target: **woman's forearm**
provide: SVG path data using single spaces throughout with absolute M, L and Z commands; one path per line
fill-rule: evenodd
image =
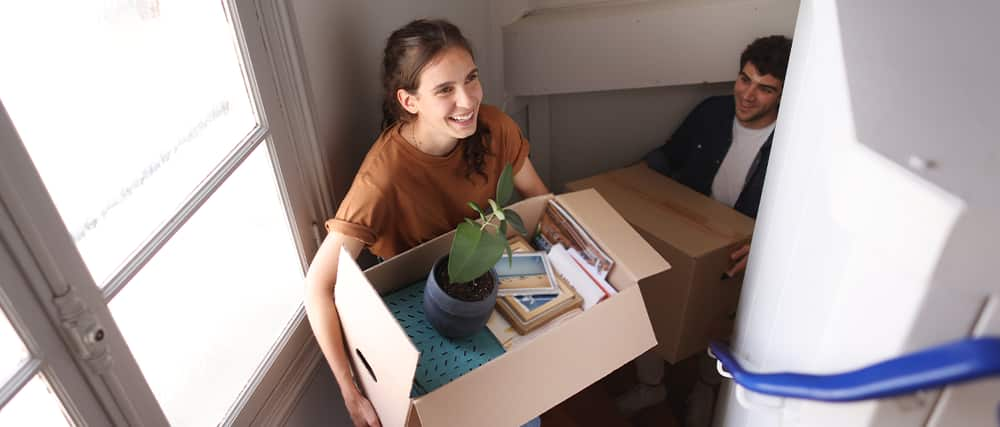
M 349 360 L 346 353 L 339 315 L 333 299 L 332 288 L 328 291 L 317 284 L 307 284 L 307 291 L 305 305 L 311 328 L 330 368 L 335 377 L 341 392 L 345 399 L 358 391 L 354 383 Z
M 337 268 L 342 246 L 352 258 L 357 256 L 362 247 L 361 242 L 336 233 L 331 233 L 324 241 L 317 252 L 306 274 L 304 304 L 311 328 L 330 368 L 336 379 L 345 400 L 358 394 L 351 371 L 350 363 L 345 348 L 345 344 L 339 316 L 334 299 L 334 289 L 337 277 Z

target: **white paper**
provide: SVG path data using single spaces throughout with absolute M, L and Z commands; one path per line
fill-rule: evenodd
M 601 301 L 606 295 L 605 291 L 600 288 L 572 257 L 563 244 L 557 244 L 552 247 L 548 254 L 550 263 L 554 269 L 556 274 L 561 275 L 577 292 L 583 300 L 583 309 L 586 310 Z

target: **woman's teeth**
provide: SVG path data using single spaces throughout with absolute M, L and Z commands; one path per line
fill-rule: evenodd
M 472 118 L 473 114 L 472 112 L 468 113 L 468 114 L 460 116 L 450 116 L 449 118 L 455 121 L 460 121 L 458 122 L 466 121 Z

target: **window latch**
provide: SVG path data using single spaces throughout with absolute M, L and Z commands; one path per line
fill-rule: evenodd
M 97 317 L 83 302 L 75 293 L 73 287 L 69 286 L 67 292 L 63 295 L 54 297 L 53 301 L 58 311 L 61 326 L 70 346 L 78 358 L 90 366 L 91 370 L 98 375 L 104 374 L 110 369 L 111 357 L 105 340 L 106 334 Z

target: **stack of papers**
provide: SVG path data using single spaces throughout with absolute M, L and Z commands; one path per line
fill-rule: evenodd
M 557 275 L 565 279 L 583 299 L 583 310 L 588 309 L 602 300 L 617 293 L 616 289 L 612 286 L 595 270 L 584 261 L 578 252 L 573 249 L 568 249 L 561 244 L 556 244 L 550 250 L 548 256 L 555 270 Z

